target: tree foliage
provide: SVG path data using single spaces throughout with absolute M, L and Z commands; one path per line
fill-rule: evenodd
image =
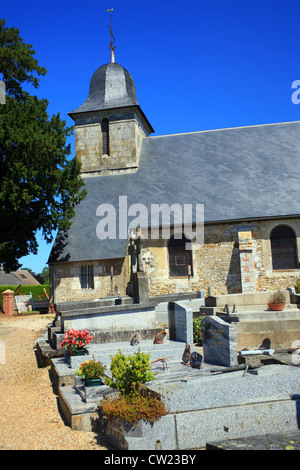
M 36 232 L 41 229 L 45 239 L 51 243 L 54 230 L 68 228 L 75 213 L 75 207 L 86 195 L 80 175 L 80 164 L 76 158 L 67 159 L 71 152 L 67 139 L 73 132 L 73 128 L 66 127 L 66 122 L 60 119 L 60 113 L 49 118 L 47 113 L 48 101 L 31 95 L 22 89 L 22 84 L 26 82 L 38 88 L 39 76 L 46 74 L 46 68 L 40 67 L 34 57 L 35 51 L 20 38 L 18 29 L 5 27 L 6 20 L 0 20 L 0 72 L 5 83 L 7 92 L 5 104 L 0 105 L 0 213 L 2 228 L 0 232 L 0 261 L 6 271 L 16 269 L 20 266 L 17 260 L 30 253 L 37 253 L 38 244 L 36 238 Z

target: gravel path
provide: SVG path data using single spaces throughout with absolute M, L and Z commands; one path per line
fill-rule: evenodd
M 105 450 L 109 448 L 99 441 L 99 437 L 96 433 L 88 432 L 74 431 L 64 423 L 63 419 L 59 412 L 57 396 L 53 392 L 52 386 L 49 374 L 51 366 L 44 368 L 38 368 L 35 353 L 35 340 L 42 335 L 47 325 L 52 320 L 51 316 L 41 316 L 33 315 L 21 317 L 10 317 L 0 314 L 0 348 L 5 344 L 5 360 L 1 359 L 1 349 L 0 349 L 0 450 Z

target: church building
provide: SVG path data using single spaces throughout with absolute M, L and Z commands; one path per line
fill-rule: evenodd
M 98 299 L 112 295 L 129 296 L 138 302 L 136 283 L 140 281 L 150 298 L 159 295 L 184 292 L 210 291 L 211 295 L 247 292 L 292 287 L 299 275 L 300 221 L 299 191 L 300 157 L 300 121 L 160 136 L 153 135 L 154 131 L 138 102 L 133 78 L 124 67 L 115 62 L 112 49 L 111 62 L 99 67 L 92 76 L 87 101 L 69 114 L 75 123 L 75 153 L 81 164 L 82 175 L 88 195 L 77 207 L 71 228 L 58 233 L 49 258 L 52 292 L 55 302 Z M 202 239 L 190 245 L 191 233 L 196 233 L 197 223 L 202 231 Z M 188 214 L 190 227 L 183 223 Z M 142 222 L 135 228 L 133 222 L 138 220 Z

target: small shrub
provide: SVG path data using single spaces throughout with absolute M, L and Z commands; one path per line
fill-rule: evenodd
M 202 316 L 198 316 L 198 317 L 193 319 L 193 333 L 194 343 L 196 343 L 200 345 L 202 345 L 202 331 L 201 329 L 202 321 L 204 317 L 204 315 Z
M 169 412 L 165 403 L 161 399 L 149 396 L 143 396 L 138 393 L 133 392 L 127 395 L 120 393 L 118 397 L 109 397 L 103 400 L 102 404 L 100 404 L 100 408 L 106 419 L 110 420 L 114 418 L 118 418 L 126 420 L 129 423 L 133 424 L 141 419 L 153 423 Z
M 111 362 L 110 369 L 112 373 L 112 378 L 106 378 L 106 384 L 113 388 L 120 390 L 124 394 L 128 395 L 133 392 L 135 386 L 138 390 L 138 385 L 154 380 L 155 376 L 151 370 L 151 366 L 149 361 L 150 357 L 150 354 L 141 353 L 140 349 L 132 355 L 126 356 L 119 348 L 118 353 L 111 357 Z
M 294 284 L 296 294 L 300 294 L 300 276 L 296 281 L 295 286 Z
M 277 304 L 281 304 L 286 302 L 286 299 L 285 292 L 278 290 L 278 291 L 270 296 L 269 299 L 268 303 Z

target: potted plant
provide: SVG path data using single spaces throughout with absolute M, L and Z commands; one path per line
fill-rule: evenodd
M 70 329 L 65 333 L 64 338 L 59 347 L 61 349 L 66 349 L 70 355 L 83 355 L 87 352 L 85 347 L 94 337 L 85 329 L 81 331 L 73 329 Z
M 103 385 L 104 383 L 103 378 L 105 374 L 106 365 L 105 365 L 100 361 L 96 361 L 93 356 L 93 360 L 88 360 L 82 363 L 79 368 L 75 373 L 75 375 L 80 376 L 84 381 L 86 386 L 90 386 Z
M 269 309 L 275 311 L 280 311 L 284 309 L 286 301 L 286 297 L 285 292 L 278 290 L 277 292 L 272 294 L 269 298 L 268 305 Z

